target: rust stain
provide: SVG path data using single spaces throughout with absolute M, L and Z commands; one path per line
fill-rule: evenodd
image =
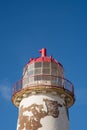
M 47 108 L 47 111 L 44 110 L 44 106 L 41 104 L 42 105 L 33 104 L 30 106 L 25 108 L 22 106 L 20 107 L 19 118 L 19 123 L 18 121 L 19 125 L 18 130 L 21 130 L 25 128 L 27 130 L 39 130 L 37 129 L 42 127 L 42 124 L 40 122 L 41 118 L 43 118 L 47 116 L 51 116 L 55 118 L 58 118 L 59 114 L 59 112 L 58 107 L 62 107 L 63 106 L 56 101 L 51 100 L 47 99 L 43 99 L 43 101 L 44 101 Z M 30 112 L 33 114 L 31 115 L 26 115 L 22 114 L 25 112 Z
M 56 101 L 45 99 L 44 99 L 47 109 L 47 115 L 52 116 L 55 118 L 57 118 L 59 116 L 59 112 L 58 107 L 62 107 L 63 106 Z

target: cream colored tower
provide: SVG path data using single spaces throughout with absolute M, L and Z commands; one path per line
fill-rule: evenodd
M 44 48 L 41 49 L 43 50 L 40 50 L 41 55 L 42 56 L 34 59 L 31 58 L 29 62 L 25 66 L 23 72 L 23 76 L 21 80 L 17 82 L 14 86 L 13 96 L 12 97 L 12 101 L 15 106 L 19 108 L 19 113 L 17 125 L 17 130 L 70 130 L 69 125 L 69 121 L 68 108 L 73 105 L 74 101 L 74 89 L 72 83 L 64 78 L 64 73 L 63 66 L 51 56 L 49 57 L 46 56 L 46 49 Z

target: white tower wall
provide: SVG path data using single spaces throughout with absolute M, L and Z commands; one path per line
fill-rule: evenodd
M 53 95 L 52 93 L 47 94 L 49 93 L 44 94 L 42 93 L 43 94 L 30 95 L 29 97 L 22 99 L 22 101 L 20 103 L 19 110 L 19 114 L 17 126 L 17 130 L 69 130 L 69 121 L 68 117 L 66 104 L 63 98 L 61 98 L 57 95 Z

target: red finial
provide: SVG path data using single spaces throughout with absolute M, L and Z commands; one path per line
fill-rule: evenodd
M 43 55 L 41 56 L 44 57 L 46 56 L 46 48 L 42 48 L 39 52 Z

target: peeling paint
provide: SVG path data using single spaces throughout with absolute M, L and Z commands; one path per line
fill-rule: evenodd
M 20 127 L 19 125 L 18 130 L 22 130 L 25 126 L 26 130 L 28 129 L 31 130 L 36 130 L 41 127 L 43 126 L 40 124 L 40 119 L 45 117 L 47 114 L 46 112 L 42 110 L 43 106 L 43 105 L 32 104 L 32 105 L 26 108 L 23 108 L 23 105 L 20 109 L 19 121 Z M 32 115 L 28 115 L 26 116 L 22 114 L 26 111 L 32 112 Z M 39 113 L 36 108 L 38 107 L 39 111 Z

